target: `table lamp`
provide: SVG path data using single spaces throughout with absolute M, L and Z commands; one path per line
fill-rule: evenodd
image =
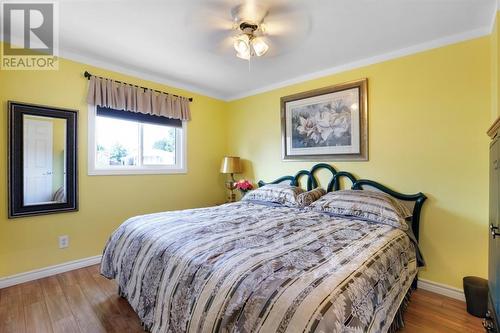
M 224 174 L 230 174 L 230 178 L 225 184 L 226 187 L 230 192 L 228 199 L 229 202 L 235 202 L 235 195 L 234 191 L 235 187 L 235 183 L 234 173 L 241 173 L 242 171 L 239 157 L 227 156 L 223 158 L 221 165 L 220 172 Z

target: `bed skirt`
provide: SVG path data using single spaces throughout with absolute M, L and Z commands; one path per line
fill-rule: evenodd
M 388 333 L 394 333 L 398 331 L 404 327 L 404 314 L 410 302 L 410 300 L 412 293 L 414 289 L 415 288 L 411 287 L 410 288 L 404 297 L 399 308 L 398 309 L 391 325 L 389 328 Z

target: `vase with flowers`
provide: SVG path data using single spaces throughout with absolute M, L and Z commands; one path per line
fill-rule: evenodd
M 247 180 L 243 179 L 238 181 L 237 181 L 235 185 L 236 189 L 239 189 L 243 197 L 248 191 L 249 191 L 253 189 L 253 186 L 251 182 Z

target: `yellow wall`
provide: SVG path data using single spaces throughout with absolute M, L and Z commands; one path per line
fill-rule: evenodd
M 499 25 L 500 12 L 497 12 L 496 18 L 494 24 L 490 38 L 490 46 L 491 56 L 490 58 L 491 68 L 491 121 L 493 121 L 500 116 L 499 102 L 500 90 L 499 77 L 500 79 L 500 68 L 499 64 L 500 60 L 499 56 L 500 56 L 499 50 L 500 24 Z
M 488 158 L 488 139 L 485 132 L 490 123 L 490 44 L 489 36 L 377 64 L 259 94 L 229 103 L 229 153 L 240 156 L 246 160 L 246 177 L 270 181 L 278 177 L 311 167 L 314 162 L 282 162 L 280 140 L 280 97 L 317 88 L 368 77 L 369 103 L 369 162 L 331 162 L 340 169 L 353 172 L 360 177 L 377 180 L 404 193 L 424 192 L 429 198 L 424 205 L 421 228 L 421 246 L 428 265 L 421 273 L 422 278 L 461 288 L 462 277 L 466 275 L 487 276 Z
M 128 217 L 151 212 L 212 205 L 224 201 L 223 179 L 218 173 L 219 163 L 226 149 L 225 103 L 211 98 L 145 81 L 70 61 L 61 60 L 58 71 L 0 71 L 0 125 L 2 136 L 0 147 L 0 230 L 0 277 L 73 260 L 101 254 L 105 242 L 112 231 Z M 188 125 L 188 174 L 178 175 L 91 176 L 87 176 L 87 105 L 85 101 L 87 82 L 82 73 L 86 70 L 96 74 L 175 93 L 195 97 L 191 106 L 193 119 Z M 39 104 L 78 110 L 79 143 L 78 141 L 80 211 L 76 212 L 7 220 L 7 185 L 6 181 L 7 155 L 7 100 Z M 58 249 L 58 236 L 65 234 L 70 236 L 70 247 L 63 250 Z

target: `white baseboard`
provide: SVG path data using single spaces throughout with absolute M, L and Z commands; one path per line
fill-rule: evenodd
M 35 280 L 54 275 L 100 263 L 102 256 L 98 255 L 99 256 L 90 257 L 72 261 L 39 269 L 1 278 L 0 279 L 0 289 L 19 284 Z M 418 288 L 463 301 L 465 301 L 465 297 L 463 291 L 460 289 L 443 284 L 423 279 L 418 279 Z
M 465 301 L 465 296 L 463 290 L 447 285 L 419 278 L 418 283 L 418 288 L 439 294 L 452 298 L 463 301 Z
M 102 254 L 97 256 L 89 257 L 47 267 L 30 271 L 9 276 L 0 279 L 0 289 L 19 284 L 35 280 L 54 275 L 77 269 L 101 263 Z

